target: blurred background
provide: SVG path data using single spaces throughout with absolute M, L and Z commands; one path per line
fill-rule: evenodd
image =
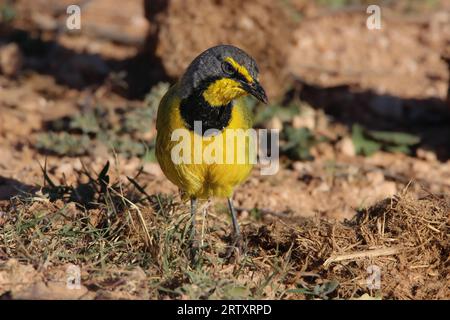
M 392 1 L 336 0 L 251 0 L 144 0 L 115 1 L 111 0 L 0 0 L 0 201 L 6 213 L 11 199 L 24 192 L 33 193 L 52 181 L 60 195 L 90 178 L 80 174 L 87 167 L 99 173 L 109 160 L 111 178 L 127 181 L 126 176 L 135 177 L 143 192 L 149 195 L 162 194 L 177 198 L 177 190 L 163 175 L 154 157 L 155 117 L 159 101 L 170 85 L 176 81 L 193 58 L 209 47 L 222 43 L 240 46 L 257 60 L 262 83 L 269 95 L 270 105 L 264 106 L 248 99 L 255 116 L 255 126 L 259 128 L 277 128 L 281 130 L 281 169 L 275 176 L 260 176 L 258 169 L 235 195 L 241 221 L 267 223 L 281 217 L 292 219 L 320 217 L 342 221 L 353 217 L 357 211 L 401 192 L 406 188 L 416 200 L 429 193 L 442 195 L 450 192 L 450 107 L 449 88 L 450 44 L 450 0 L 404 0 Z M 369 30 L 366 25 L 368 3 L 381 6 L 381 29 Z M 81 9 L 81 29 L 67 30 L 67 6 L 77 4 Z M 85 205 L 92 203 L 92 193 L 75 198 Z M 215 208 L 218 212 L 225 205 L 218 203 Z
M 449 144 L 450 135 L 448 93 L 449 71 L 445 59 L 450 48 L 450 1 L 377 1 L 381 8 L 381 30 L 370 30 L 366 27 L 367 1 L 333 0 L 313 1 L 293 0 L 221 1 L 203 0 L 194 2 L 177 0 L 127 1 L 119 5 L 111 0 L 75 1 L 81 8 L 81 30 L 67 30 L 67 8 L 73 1 L 9 1 L 1 1 L 0 58 L 0 149 L 2 156 L 0 160 L 0 199 L 15 194 L 15 182 L 33 185 L 42 181 L 38 161 L 48 157 L 49 168 L 56 178 L 77 179 L 78 158 L 86 157 L 99 166 L 115 154 L 123 160 L 121 168 L 130 174 L 143 165 L 151 184 L 150 193 L 176 191 L 164 178 L 155 163 L 153 148 L 155 111 L 160 98 L 196 55 L 211 46 L 222 43 L 239 46 L 254 56 L 261 70 L 261 80 L 270 97 L 271 104 L 267 107 L 253 104 L 257 127 L 282 129 L 283 168 L 278 175 L 271 177 L 256 177 L 247 182 L 255 187 L 241 192 L 238 198 L 244 208 L 261 208 L 293 211 L 302 215 L 322 214 L 340 218 L 352 216 L 355 207 L 366 205 L 395 193 L 411 179 L 417 179 L 433 192 L 446 192 L 450 189 Z

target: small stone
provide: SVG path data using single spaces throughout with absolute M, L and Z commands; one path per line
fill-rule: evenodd
M 22 67 L 23 63 L 23 56 L 21 51 L 17 44 L 12 43 L 4 46 L 0 47 L 0 70 L 5 76 L 13 77 L 17 75 Z
M 416 154 L 417 152 L 417 157 L 424 160 L 432 162 L 436 162 L 437 161 L 437 157 L 435 153 L 431 151 L 420 148 L 418 148 Z
M 297 172 L 304 173 L 311 173 L 312 171 L 311 164 L 306 162 L 296 161 L 292 164 L 292 166 L 293 170 Z
M 347 156 L 352 157 L 356 156 L 356 152 L 352 139 L 349 137 L 344 137 L 343 139 L 338 142 L 336 146 L 338 151 Z
M 241 210 L 240 218 L 245 219 L 249 217 L 249 212 L 247 210 L 243 210 L 242 212 Z

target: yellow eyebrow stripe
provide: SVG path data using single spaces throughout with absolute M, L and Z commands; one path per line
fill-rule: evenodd
M 250 83 L 251 83 L 254 81 L 253 79 L 246 68 L 238 63 L 231 57 L 226 57 L 225 60 L 226 61 L 230 63 L 235 69 L 238 72 Z

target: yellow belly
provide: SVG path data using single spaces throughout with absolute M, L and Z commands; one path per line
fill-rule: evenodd
M 162 170 L 169 180 L 185 192 L 186 196 L 199 198 L 218 197 L 230 197 L 235 187 L 244 181 L 248 176 L 253 166 L 251 161 L 249 141 L 248 137 L 233 139 L 233 143 L 227 139 L 227 133 L 240 134 L 231 130 L 240 129 L 247 129 L 252 126 L 244 106 L 237 104 L 233 105 L 232 117 L 229 125 L 220 133 L 212 137 L 202 137 L 189 130 L 191 146 L 190 163 L 175 164 L 170 154 L 179 141 L 171 141 L 172 132 L 176 129 L 184 128 L 184 124 L 179 113 L 179 100 L 173 97 L 173 93 L 169 92 L 167 97 L 162 101 L 158 111 L 157 128 L 156 155 Z M 206 163 L 209 155 L 221 159 L 220 163 Z M 223 146 L 220 156 L 211 151 L 221 145 Z

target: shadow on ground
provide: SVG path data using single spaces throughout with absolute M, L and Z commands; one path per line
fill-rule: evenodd
M 0 176 L 0 200 L 10 200 L 10 199 L 20 195 L 29 194 L 34 192 L 38 189 L 30 185 L 25 184 L 17 180 Z
M 37 36 L 28 31 L 17 29 L 12 29 L 0 36 L 0 42 L 17 44 L 26 57 L 24 71 L 33 71 L 52 76 L 57 83 L 78 90 L 89 88 L 94 89 L 108 81 L 114 91 L 129 99 L 142 99 L 149 91 L 152 86 L 161 81 L 168 81 L 169 79 L 162 66 L 160 59 L 153 54 L 154 48 L 151 41 L 147 41 L 145 46 L 135 56 L 123 60 L 105 59 L 99 55 L 82 52 L 77 52 L 60 45 L 56 40 L 44 40 L 41 35 Z M 121 74 L 125 75 L 120 79 L 116 79 Z
M 450 159 L 450 109 L 448 103 L 444 100 L 436 98 L 414 99 L 405 98 L 384 94 L 379 94 L 371 90 L 358 90 L 348 86 L 341 86 L 325 88 L 311 85 L 298 79 L 294 90 L 288 94 L 291 98 L 295 96 L 308 103 L 314 108 L 321 109 L 336 121 L 343 123 L 351 129 L 352 125 L 357 123 L 362 125 L 369 130 L 398 131 L 411 133 L 420 137 L 421 141 L 420 146 L 435 152 L 439 160 L 444 161 Z

